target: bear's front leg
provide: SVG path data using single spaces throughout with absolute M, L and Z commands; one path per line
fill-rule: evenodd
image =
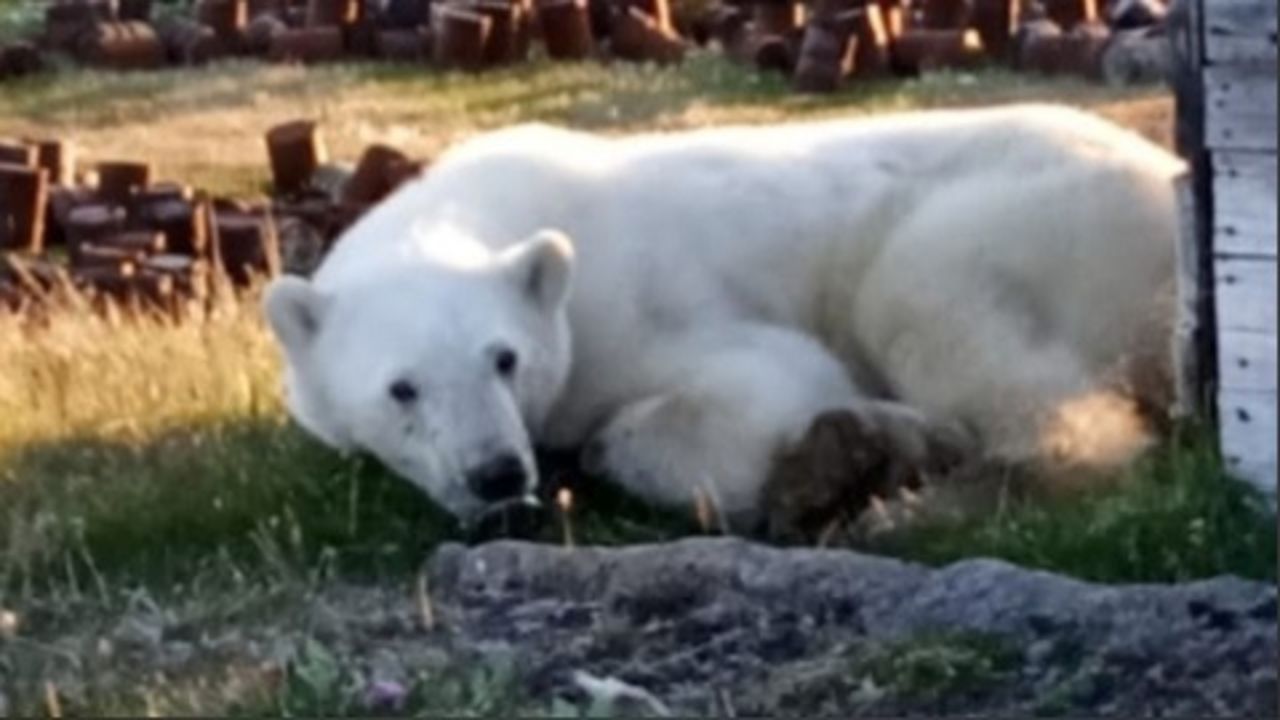
M 731 343 L 683 343 L 713 348 L 670 375 L 676 379 L 669 388 L 626 405 L 609 420 L 582 452 L 584 469 L 601 474 L 645 500 L 666 506 L 696 511 L 700 503 L 713 511 L 713 517 L 730 533 L 748 533 L 760 526 L 764 486 L 780 458 L 790 457 L 812 431 L 815 419 L 825 414 L 844 414 L 856 419 L 867 440 L 888 449 L 901 464 L 923 467 L 934 461 L 940 446 L 935 426 L 916 411 L 896 403 L 861 397 L 838 361 L 817 342 L 797 332 L 769 326 L 750 326 L 733 334 Z M 867 481 L 851 466 L 844 475 Z M 826 483 L 826 475 L 807 480 Z

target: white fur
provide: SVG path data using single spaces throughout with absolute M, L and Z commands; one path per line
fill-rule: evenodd
M 1183 165 L 1163 150 L 1092 115 L 1053 106 L 1019 106 L 761 127 L 736 127 L 608 139 L 545 126 L 521 126 L 480 136 L 445 153 L 424 177 L 404 187 L 347 231 L 307 287 L 297 278 L 275 284 L 266 304 L 289 357 L 289 407 L 302 423 L 331 444 L 369 448 L 460 515 L 479 508 L 455 476 L 487 452 L 514 446 L 528 461 L 531 445 L 578 446 L 594 436 L 604 467 L 619 481 L 656 502 L 687 503 L 702 487 L 729 513 L 753 510 L 772 452 L 799 436 L 819 411 L 848 407 L 878 419 L 913 453 L 932 424 L 963 423 L 975 431 L 988 452 L 1023 458 L 1038 455 L 1055 410 L 1066 400 L 1113 386 L 1119 362 L 1166 364 L 1175 213 L 1172 180 Z M 501 268 L 503 255 L 543 228 L 564 232 L 573 244 L 550 253 L 568 305 L 539 306 Z M 503 384 L 492 377 L 483 352 L 497 340 L 519 349 L 523 382 Z M 418 408 L 407 414 L 384 400 L 388 380 L 408 372 L 426 387 Z M 314 340 L 300 343 L 295 327 L 297 300 L 317 309 Z

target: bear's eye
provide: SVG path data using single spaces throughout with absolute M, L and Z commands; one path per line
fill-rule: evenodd
M 390 385 L 388 389 L 390 397 L 399 403 L 403 404 L 407 404 L 416 400 L 418 396 L 418 390 L 416 386 L 410 382 L 405 380 L 397 380 Z
M 509 378 L 514 375 L 518 364 L 518 358 L 516 352 L 508 348 L 501 348 L 495 353 L 493 361 L 495 369 L 498 374 L 505 378 Z

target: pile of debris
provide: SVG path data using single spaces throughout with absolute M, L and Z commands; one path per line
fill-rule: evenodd
M 269 201 L 248 202 L 210 195 L 180 183 L 154 180 L 155 170 L 147 163 L 108 160 L 77 168 L 75 147 L 64 141 L 0 141 L 0 307 L 16 310 L 37 301 L 63 282 L 92 298 L 113 300 L 119 304 L 169 309 L 208 298 L 213 281 L 224 278 L 232 288 L 249 286 L 255 279 L 283 271 L 308 272 L 347 226 L 402 182 L 422 172 L 426 164 L 383 144 L 367 147 L 353 171 L 329 162 L 327 150 L 315 123 L 299 119 L 273 128 L 265 135 L 275 189 Z
M 966 68 L 993 63 L 1052 75 L 1071 74 L 1121 83 L 1159 79 L 1167 49 L 1160 29 L 1166 10 L 1162 0 L 1113 0 L 1103 20 L 1095 0 L 819 0 L 807 5 L 799 0 L 757 0 L 719 6 L 701 30 L 721 46 L 730 57 L 768 71 L 786 72 L 799 92 L 831 92 L 849 79 L 912 74 L 943 68 Z M 1143 63 L 1134 55 L 1153 58 Z
M 1166 0 L 724 0 L 699 17 L 674 17 L 667 0 L 196 0 L 194 15 L 152 19 L 152 0 L 54 0 L 47 8 L 42 36 L 0 48 L 0 79 L 38 71 L 47 52 L 61 52 L 92 66 L 123 69 L 202 64 L 223 57 L 260 57 L 271 61 L 312 63 L 353 58 L 377 58 L 475 71 L 524 61 L 536 43 L 555 61 L 603 58 L 670 63 L 681 61 L 690 47 L 714 43 L 731 57 L 790 74 L 798 91 L 832 91 L 846 79 L 994 62 L 1051 74 L 1070 73 L 1117 82 L 1158 79 L 1167 49 L 1160 33 Z

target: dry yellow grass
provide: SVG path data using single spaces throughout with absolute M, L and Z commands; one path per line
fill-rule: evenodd
M 171 427 L 206 420 L 279 413 L 276 351 L 253 304 L 226 301 L 198 320 L 182 323 L 161 315 L 132 316 L 91 312 L 83 299 L 70 296 L 38 318 L 0 313 L 0 436 L 0 459 L 6 450 L 71 437 L 95 437 L 120 440 L 145 438 Z

